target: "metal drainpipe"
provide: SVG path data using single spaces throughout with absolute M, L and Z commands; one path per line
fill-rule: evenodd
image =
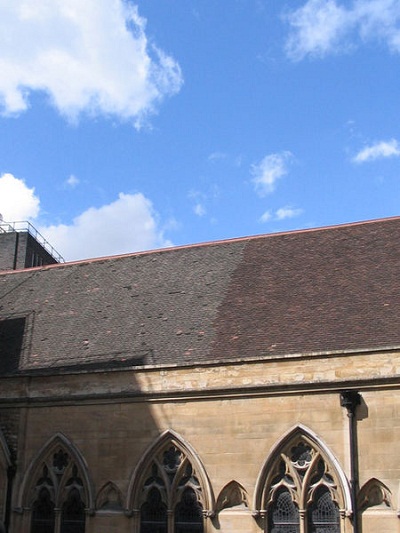
M 353 511 L 353 533 L 360 533 L 359 524 L 359 518 L 357 500 L 359 486 L 358 467 L 358 450 L 357 441 L 356 418 L 355 416 L 357 407 L 361 402 L 361 396 L 356 390 L 345 390 L 340 393 L 341 406 L 346 408 L 349 421 L 350 460 L 351 479 L 350 480 L 351 492 Z

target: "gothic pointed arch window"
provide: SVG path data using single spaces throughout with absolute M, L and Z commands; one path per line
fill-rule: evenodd
M 136 531 L 143 533 L 205 533 L 205 518 L 209 513 L 213 501 L 207 476 L 204 469 L 193 450 L 174 432 L 168 431 L 149 449 L 136 469 L 129 488 L 129 507 L 136 510 Z
M 341 533 L 344 529 L 344 521 L 347 511 L 351 509 L 350 491 L 345 477 L 334 458 L 317 436 L 300 425 L 286 435 L 272 451 L 263 468 L 258 479 L 256 489 L 255 507 L 259 515 L 264 518 L 264 532 L 269 533 Z
M 21 507 L 30 514 L 30 533 L 85 533 L 85 527 L 87 510 L 92 507 L 92 492 L 86 464 L 78 451 L 65 436 L 57 433 L 42 449 L 31 463 L 23 480 L 20 497 Z

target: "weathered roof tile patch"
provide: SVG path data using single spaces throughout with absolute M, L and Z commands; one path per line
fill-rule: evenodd
M 400 344 L 399 330 L 400 218 L 384 221 L 272 236 L 249 241 L 243 253 L 244 259 L 233 274 L 230 290 L 221 306 L 216 328 L 218 341 L 214 347 L 213 357 L 247 357 L 264 355 L 375 348 Z

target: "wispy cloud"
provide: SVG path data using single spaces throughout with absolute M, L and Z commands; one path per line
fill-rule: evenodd
M 271 211 L 268 210 L 264 212 L 260 218 L 260 222 L 265 223 L 269 221 L 273 218 L 273 213 L 272 215 Z
M 211 163 L 223 162 L 231 166 L 237 167 L 241 167 L 243 161 L 243 157 L 241 154 L 235 155 L 224 152 L 219 151 L 215 151 L 208 156 L 207 160 Z
M 203 192 L 196 190 L 192 190 L 188 192 L 188 197 L 192 204 L 192 210 L 195 215 L 199 217 L 203 217 L 206 214 L 207 210 L 205 206 L 205 202 L 207 201 L 207 195 Z
M 215 203 L 219 197 L 220 193 L 219 187 L 215 185 L 211 185 L 207 191 L 193 190 L 195 189 L 189 190 L 188 197 L 192 205 L 192 210 L 195 215 L 199 217 L 204 217 L 209 211 L 210 203 Z
M 206 213 L 206 209 L 204 205 L 200 203 L 196 203 L 193 208 L 193 212 L 198 216 L 201 217 L 205 215 Z
M 278 209 L 274 212 L 267 210 L 260 218 L 260 222 L 264 223 L 272 220 L 275 221 L 280 221 L 296 217 L 302 214 L 303 210 L 299 208 L 295 208 L 291 206 L 286 206 Z
M 180 68 L 176 61 L 148 41 L 145 31 L 146 22 L 139 14 L 136 6 L 122 0 L 68 0 L 36 1 L 15 0 L 0 3 L 0 107 L 4 115 L 24 112 L 29 107 L 29 96 L 32 91 L 42 91 L 47 94 L 52 105 L 63 115 L 74 120 L 82 113 L 111 116 L 133 120 L 138 126 L 147 114 L 153 112 L 162 98 L 179 91 L 182 81 Z
M 80 181 L 75 175 L 71 174 L 65 182 L 64 184 L 67 188 L 71 188 L 72 189 L 77 187 L 80 182 Z
M 338 5 L 335 0 L 309 0 L 304 6 L 291 13 L 286 17 L 292 28 L 292 32 L 287 42 L 286 51 L 291 58 L 296 60 L 301 59 L 308 54 L 316 56 L 321 56 L 331 51 L 337 45 L 348 29 L 349 23 L 348 12 L 342 7 Z
M 396 0 L 354 0 L 348 8 L 336 0 L 308 0 L 303 6 L 287 14 L 286 18 L 292 29 L 286 44 L 286 49 L 288 56 L 295 60 L 300 60 L 307 56 L 321 57 L 331 53 L 338 53 L 353 47 L 360 43 L 375 40 L 383 42 L 392 51 L 400 53 L 400 2 Z
M 275 190 L 277 181 L 288 173 L 288 165 L 293 156 L 288 150 L 283 152 L 270 154 L 266 156 L 257 164 L 253 164 L 251 168 L 251 173 L 253 177 L 252 181 L 255 187 L 256 192 L 262 197 L 273 192 Z
M 299 208 L 295 208 L 288 206 L 284 206 L 286 207 L 279 208 L 276 212 L 276 219 L 279 220 L 283 220 L 296 217 L 302 214 L 303 210 Z
M 227 153 L 217 151 L 212 153 L 208 156 L 208 160 L 210 161 L 214 161 L 223 160 L 227 158 Z
M 96 208 L 92 207 L 84 211 L 69 224 L 57 224 L 47 225 L 39 223 L 40 207 L 40 199 L 35 193 L 34 188 L 29 188 L 23 180 L 15 177 L 11 174 L 3 174 L 0 178 L 0 211 L 5 221 L 28 220 L 34 223 L 45 238 L 68 260 L 81 259 L 163 247 L 171 245 L 170 241 L 164 237 L 164 232 L 159 220 L 159 216 L 153 207 L 152 202 L 141 193 L 133 194 L 120 193 L 117 199 L 108 204 Z M 126 228 L 132 228 L 132 231 L 125 231 Z
M 388 141 L 383 141 L 377 142 L 360 150 L 353 158 L 353 162 L 358 163 L 362 163 L 378 159 L 394 157 L 400 157 L 400 144 L 396 139 L 392 139 Z

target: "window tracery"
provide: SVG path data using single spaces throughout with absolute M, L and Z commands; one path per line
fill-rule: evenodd
M 205 529 L 205 519 L 209 512 L 207 508 L 210 502 L 210 493 L 204 470 L 190 448 L 172 432 L 167 432 L 160 439 L 147 453 L 138 467 L 138 474 L 131 485 L 130 491 L 133 506 L 136 510 L 137 524 L 135 531 L 142 533 L 203 533 Z
M 325 450 L 312 434 L 308 434 L 303 428 L 297 428 L 280 443 L 271 454 L 265 465 L 257 483 L 255 507 L 258 511 L 258 515 L 264 518 L 264 530 L 268 533 L 340 533 L 343 528 L 340 517 L 344 518 L 346 504 L 342 478 Z
M 63 435 L 59 434 L 48 442 L 31 464 L 25 476 L 22 488 L 22 507 L 28 511 L 27 517 L 30 522 L 30 533 L 85 533 L 86 514 L 91 505 L 91 496 L 88 481 L 88 475 L 84 468 L 85 464 L 76 449 Z
M 151 465 L 149 475 L 143 485 L 143 503 L 141 507 L 141 533 L 150 533 L 149 524 L 156 526 L 160 532 L 169 531 L 167 518 L 168 510 L 173 512 L 175 525 L 173 530 L 177 533 L 203 532 L 203 517 L 201 499 L 201 488 L 190 461 L 174 443 L 169 443 L 154 459 Z
M 85 533 L 85 499 L 83 482 L 78 473 L 78 468 L 69 455 L 60 446 L 43 464 L 41 477 L 37 480 L 34 490 L 36 497 L 33 502 L 32 507 L 31 533 L 57 533 Z M 60 520 L 56 521 L 55 508 L 61 508 Z

